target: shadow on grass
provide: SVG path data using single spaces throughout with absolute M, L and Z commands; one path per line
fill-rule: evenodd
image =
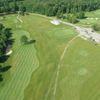
M 30 44 L 35 43 L 37 41 L 35 40 L 31 40 L 27 43 Z
M 6 67 L 1 67 L 0 70 L 0 72 L 4 72 L 8 71 L 11 67 L 12 66 L 4 66 Z
M 1 74 L 0 75 L 0 82 L 4 81 L 3 80 L 3 78 Z
M 6 62 L 9 57 L 10 56 L 1 56 L 0 59 L 0 63 L 2 63 Z

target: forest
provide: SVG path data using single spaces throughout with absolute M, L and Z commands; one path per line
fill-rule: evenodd
M 0 13 L 7 12 L 5 13 L 9 13 L 13 12 L 14 13 L 19 10 L 33 12 L 43 14 L 49 16 L 57 16 L 61 15 L 60 16 L 65 13 L 72 13 L 86 11 L 92 11 L 100 8 L 100 0 L 0 0 Z

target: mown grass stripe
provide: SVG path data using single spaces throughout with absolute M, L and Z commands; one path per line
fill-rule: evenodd
M 6 90 L 4 93 L 6 93 L 6 98 L 9 95 L 10 92 L 9 92 L 9 90 L 11 90 L 13 88 L 12 84 L 9 84 L 9 88 L 8 91 Z M 20 68 L 20 71 L 17 66 L 15 70 L 16 70 L 16 72 L 13 77 L 19 74 L 17 74 L 18 71 L 20 72 L 22 67 Z M 11 82 L 16 80 L 16 78 L 12 78 Z M 22 50 L 19 50 L 22 51 L 21 54 L 25 53 Z M 3 91 L 1 95 L 3 94 Z M 18 65 L 19 63 L 17 63 Z M 18 59 L 18 58 L 17 58 Z M 22 59 L 22 58 L 21 58 Z M 6 93 L 7 92 L 7 93 Z
M 32 61 L 29 59 L 30 56 L 33 60 L 33 61 L 30 66 L 32 66 L 36 65 L 34 63 L 35 61 L 34 60 L 34 56 L 37 62 L 36 55 L 33 55 L 36 53 L 34 52 L 35 50 L 33 52 L 29 50 L 34 49 L 34 48 L 29 49 L 31 48 L 28 49 L 26 48 L 23 49 L 22 47 L 19 53 L 21 53 L 22 56 L 19 57 L 24 60 L 22 62 L 21 60 L 18 64 L 18 61 L 16 61 L 16 65 L 15 65 L 17 69 L 17 71 L 16 69 L 17 76 L 15 73 L 15 75 L 17 79 L 16 80 L 19 80 L 23 79 L 24 80 L 24 84 L 22 83 L 19 84 L 19 83 L 20 81 L 17 82 L 16 85 L 15 87 L 15 85 L 11 86 L 9 85 L 8 91 L 10 89 L 12 89 L 16 90 L 17 89 L 18 91 L 17 87 L 18 89 L 19 87 L 19 92 L 16 93 L 16 95 L 17 97 L 15 98 L 18 98 L 20 90 L 21 87 L 25 85 L 28 79 L 26 79 L 26 74 L 28 74 L 24 72 L 26 71 L 30 73 L 32 70 L 32 68 L 31 67 L 29 68 L 27 67 L 28 65 L 27 59 L 28 60 Z M 11 95 L 9 91 L 8 94 L 6 91 L 5 95 L 7 93 L 6 97 L 2 98 L 2 100 L 4 99 L 7 100 L 5 99 L 9 100 L 10 100 L 9 96 L 13 95 L 12 96 L 14 95 L 15 97 L 14 92 L 16 91 L 12 92 L 12 93 Z M 24 77 L 23 75 L 19 75 L 17 72 L 18 70 L 20 74 L 21 73 L 24 73 Z M 19 55 L 17 55 L 14 60 L 17 60 L 19 58 L 17 56 Z M 12 79 L 12 81 L 16 81 L 14 80 L 16 78 Z M 24 56 L 26 58 L 23 58 L 23 54 Z M 24 71 L 23 69 L 22 65 L 23 67 L 24 65 Z M 22 67 L 20 69 L 19 65 L 20 66 Z M 18 84 L 20 85 L 18 87 L 17 84 Z M 28 78 L 30 77 L 28 76 L 27 76 Z M 19 67 L 19 70 L 18 68 Z
M 25 63 L 24 61 L 21 61 L 18 63 L 18 65 L 15 66 L 18 67 L 21 66 L 22 67 L 22 69 L 21 68 L 19 68 L 19 73 L 23 73 L 24 70 L 25 70 L 25 66 L 24 66 L 24 70 L 23 70 L 23 67 L 22 66 Z M 28 52 L 28 48 L 27 51 L 25 50 L 25 52 L 22 53 L 25 55 L 25 58 L 23 58 L 23 55 L 21 54 L 22 55 L 22 59 L 24 59 L 25 60 L 28 54 L 27 53 Z M 19 80 L 21 76 L 22 76 L 17 73 L 17 75 L 16 75 L 16 80 Z M 17 88 L 20 88 L 17 86 L 18 82 L 16 83 L 15 91 Z M 25 52 L 26 52 L 27 55 L 25 55 Z M 12 96 L 14 92 L 12 93 Z M 18 58 L 17 58 L 18 59 Z M 24 74 L 23 75 L 24 75 Z M 19 76 L 20 76 L 20 77 Z

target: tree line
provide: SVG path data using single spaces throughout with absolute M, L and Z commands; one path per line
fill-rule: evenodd
M 72 13 L 86 11 L 92 11 L 97 9 L 100 8 L 100 0 L 47 0 L 49 1 L 42 0 L 44 1 L 37 0 L 39 1 L 34 3 L 36 4 L 34 4 L 32 9 L 34 13 L 35 12 L 36 12 L 50 16 L 56 16 L 61 15 L 65 13 Z
M 0 13 L 5 12 L 15 12 L 19 10 L 25 11 L 27 8 L 27 11 L 38 13 L 43 14 L 49 16 L 60 16 L 65 13 L 72 13 L 86 11 L 92 11 L 100 8 L 100 0 L 22 0 L 24 1 L 18 0 L 0 0 Z
M 16 11 L 26 11 L 26 7 L 24 6 L 22 1 L 20 0 L 0 0 L 0 13 L 16 13 Z
M 4 25 L 0 23 L 0 81 L 2 81 L 3 80 L 2 73 L 6 71 L 11 67 L 9 66 L 3 66 L 8 57 L 6 54 L 8 51 L 9 53 L 9 49 L 12 49 L 7 47 L 11 47 L 12 43 L 13 43 L 13 39 L 10 37 L 12 37 L 12 33 L 10 28 L 8 28 L 4 27 Z

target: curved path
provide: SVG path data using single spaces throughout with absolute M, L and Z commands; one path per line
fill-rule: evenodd
M 53 94 L 54 96 L 55 97 L 57 89 L 57 86 L 59 75 L 60 70 L 62 61 L 65 55 L 65 54 L 67 51 L 70 45 L 79 35 L 76 36 L 69 41 L 64 50 L 60 58 L 60 59 L 57 69 L 56 77 L 55 81 Z

